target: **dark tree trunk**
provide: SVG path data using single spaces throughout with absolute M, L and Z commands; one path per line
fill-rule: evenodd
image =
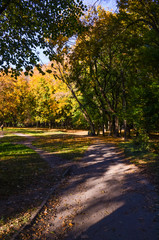
M 102 127 L 102 133 L 104 137 L 105 135 L 104 126 L 105 126 L 103 122 Z

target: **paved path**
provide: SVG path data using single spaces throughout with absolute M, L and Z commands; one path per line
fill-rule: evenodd
M 62 191 L 60 197 L 60 203 L 57 208 L 56 215 L 47 219 L 48 226 L 43 233 L 41 239 L 63 239 L 61 233 L 64 232 L 64 223 L 67 219 L 72 218 L 70 225 L 73 225 L 72 230 L 65 235 L 64 239 L 67 240 L 81 239 L 100 240 L 155 240 L 159 239 L 159 223 L 157 218 L 158 212 L 157 213 L 158 196 L 155 192 L 154 188 L 144 177 L 139 171 L 137 167 L 132 164 L 127 164 L 126 161 L 113 145 L 100 144 L 90 146 L 83 159 L 76 167 L 73 171 L 71 176 L 67 184 Z

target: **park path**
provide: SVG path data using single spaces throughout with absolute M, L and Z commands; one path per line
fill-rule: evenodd
M 71 174 L 68 180 L 59 192 L 59 204 L 55 206 L 54 211 L 47 214 L 44 220 L 44 228 L 39 220 L 34 225 L 34 229 L 41 229 L 40 238 L 36 238 L 31 228 L 30 231 L 30 239 L 74 240 L 75 239 L 79 240 L 83 239 L 98 240 L 159 240 L 159 222 L 158 215 L 159 205 L 158 196 L 153 186 L 140 172 L 138 168 L 133 164 L 128 163 L 119 150 L 111 144 L 107 144 L 100 142 L 91 146 L 87 150 L 83 159 L 73 166 Z M 36 148 L 31 144 L 34 138 L 28 137 L 28 142 L 25 141 L 25 145 L 32 148 L 37 152 L 51 164 L 52 154 L 48 153 Z
M 76 239 L 105 240 L 155 240 L 159 239 L 158 210 L 158 197 L 153 186 L 149 182 L 140 172 L 138 168 L 132 164 L 128 164 L 122 155 L 113 145 L 99 143 L 94 145 L 90 146 L 83 159 L 74 168 L 68 181 L 61 191 L 59 203 L 54 216 L 50 214 L 46 218 L 47 223 L 44 230 L 42 230 L 40 239 L 59 239 L 72 240 Z M 66 232 L 66 225 L 70 226 L 71 230 Z M 37 230 L 41 225 L 39 227 L 37 222 Z

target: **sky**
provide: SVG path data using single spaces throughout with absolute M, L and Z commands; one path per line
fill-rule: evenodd
M 115 11 L 116 9 L 116 0 L 83 0 L 83 3 L 89 6 L 90 5 L 91 5 L 95 4 L 96 6 L 100 5 L 101 6 L 107 10 L 112 11 L 110 10 Z
M 103 7 L 104 8 L 106 9 L 104 10 L 115 11 L 116 9 L 116 0 L 83 0 L 83 2 L 85 5 L 92 6 L 94 3 L 96 7 L 99 5 Z M 39 49 L 38 47 L 37 52 L 39 52 L 40 62 L 41 64 L 45 64 L 49 63 L 49 60 L 47 56 L 45 56 L 40 48 Z

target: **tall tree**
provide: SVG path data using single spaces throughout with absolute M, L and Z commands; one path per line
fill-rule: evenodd
M 95 122 L 101 126 L 107 125 L 107 121 L 109 120 L 112 134 L 117 136 L 119 128 L 119 119 L 122 102 L 122 88 L 123 74 L 121 74 L 122 70 L 121 66 L 124 60 L 122 60 L 123 56 L 123 48 L 122 39 L 120 35 L 122 28 L 117 22 L 116 15 L 99 8 L 97 12 L 93 10 L 93 14 L 88 13 L 84 20 L 85 24 L 89 25 L 88 30 L 79 37 L 73 50 L 70 56 L 72 79 L 75 83 L 75 85 L 82 93 L 84 97 L 87 108 Z

